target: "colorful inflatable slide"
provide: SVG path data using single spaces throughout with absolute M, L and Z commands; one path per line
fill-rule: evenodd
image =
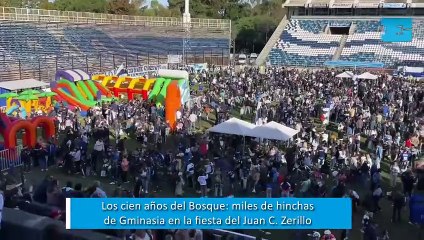
M 3 137 L 4 141 L 3 146 L 8 149 L 12 149 L 16 147 L 18 134 L 17 134 L 20 130 L 24 130 L 23 139 L 23 145 L 33 147 L 37 144 L 37 127 L 42 127 L 43 131 L 43 135 L 45 139 L 49 139 L 55 136 L 55 126 L 53 118 L 41 116 L 26 120 L 10 117 L 3 113 L 0 113 L 0 133 Z
M 113 92 L 115 97 L 118 97 L 122 94 L 126 93 L 129 100 L 133 100 L 135 95 L 141 95 L 143 99 L 153 101 L 158 105 L 165 106 L 166 112 L 166 116 L 165 117 L 172 129 L 175 129 L 176 121 L 176 113 L 181 106 L 189 101 L 190 97 L 190 92 L 188 80 L 188 73 L 185 71 L 160 69 L 158 73 L 159 77 L 156 79 L 150 79 L 112 76 L 98 75 L 93 77 L 94 80 L 102 81 L 102 84 L 107 88 Z
M 83 80 L 85 79 L 89 79 L 90 77 L 80 70 L 68 70 L 64 71 L 59 71 L 56 75 L 56 82 L 51 83 L 51 88 L 53 92 L 57 93 L 59 99 L 65 101 L 69 104 L 74 106 L 78 106 L 81 110 L 86 111 L 90 108 L 96 105 L 101 99 L 102 95 L 107 97 L 111 97 L 112 95 L 109 90 L 99 83 L 91 80 Z
M 112 91 L 115 97 L 119 97 L 122 94 L 127 94 L 128 100 L 133 100 L 136 95 L 142 95 L 143 99 L 147 99 L 148 95 L 148 91 L 152 88 L 152 84 L 156 81 L 152 79 L 137 78 L 122 76 L 124 77 L 99 75 L 93 76 L 93 80 L 101 81 L 103 86 Z
M 144 100 L 155 101 L 157 104 L 164 105 L 167 92 L 167 88 L 172 81 L 178 81 L 178 85 L 181 95 L 181 103 L 184 104 L 190 99 L 190 93 L 188 81 L 188 73 L 185 71 L 160 69 L 160 77 L 153 79 L 136 78 L 121 76 L 114 76 L 96 75 L 91 78 L 94 80 L 101 81 L 103 86 L 104 86 L 114 93 L 114 97 L 120 97 L 121 94 L 126 94 L 128 99 L 129 100 L 133 100 L 136 95 L 141 95 Z

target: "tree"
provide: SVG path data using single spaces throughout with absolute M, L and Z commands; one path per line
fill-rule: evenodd
M 142 15 L 155 16 L 170 17 L 173 15 L 171 11 L 166 7 L 161 4 L 156 0 L 152 0 L 149 8 L 143 9 Z
M 109 0 L 107 7 L 107 12 L 112 14 L 125 15 L 135 15 L 140 13 L 141 11 L 142 6 L 144 5 L 144 1 L 142 0 Z
M 54 4 L 57 10 L 66 11 L 71 11 L 88 12 L 101 13 L 105 13 L 106 11 L 107 1 L 105 0 L 55 0 Z

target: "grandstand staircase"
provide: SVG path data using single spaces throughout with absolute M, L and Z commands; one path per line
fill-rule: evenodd
M 256 61 L 256 65 L 259 66 L 264 64 L 266 60 L 267 57 L 277 41 L 280 39 L 281 35 L 284 30 L 286 26 L 289 22 L 286 16 L 285 15 L 283 19 L 282 19 L 272 35 L 269 39 L 268 41 L 259 55 Z
M 335 61 L 339 60 L 340 56 L 341 56 L 342 52 L 347 40 L 348 36 L 349 35 L 343 35 L 340 41 L 340 44 L 335 53 L 333 56 L 332 60 Z

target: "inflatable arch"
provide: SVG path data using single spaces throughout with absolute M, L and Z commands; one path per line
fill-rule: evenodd
M 57 71 L 55 77 L 55 81 L 57 81 L 61 79 L 65 79 L 73 82 L 77 82 L 78 81 L 91 79 L 90 75 L 87 73 L 79 69 L 75 69 L 73 70 L 63 70 Z
M 7 148 L 16 148 L 17 140 L 17 133 L 21 130 L 25 130 L 25 133 L 23 137 L 23 143 L 24 145 L 34 147 L 36 144 L 36 127 L 30 122 L 26 120 L 18 120 L 10 124 L 10 125 L 4 133 L 4 146 Z
M 12 149 L 16 148 L 17 140 L 17 134 L 20 130 L 24 130 L 25 132 L 23 136 L 23 144 L 26 146 L 35 147 L 37 140 L 37 127 L 42 127 L 44 131 L 44 134 L 47 139 L 55 135 L 55 126 L 54 121 L 52 118 L 40 116 L 29 120 L 25 120 L 7 117 L 4 113 L 1 113 L 0 116 L 1 121 L 0 132 L 3 136 L 4 142 L 4 147 L 7 148 Z
M 54 121 L 51 118 L 43 116 L 38 116 L 40 117 L 36 117 L 31 120 L 32 124 L 35 128 L 40 127 L 43 129 L 43 134 L 45 139 L 49 139 L 55 136 L 55 133 L 56 129 Z

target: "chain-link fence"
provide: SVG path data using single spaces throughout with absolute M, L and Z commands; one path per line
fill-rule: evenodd
M 70 69 L 80 69 L 90 73 L 104 72 L 109 71 L 123 64 L 127 67 L 133 67 L 151 65 L 167 64 L 171 65 L 177 63 L 181 65 L 187 65 L 199 63 L 206 63 L 209 65 L 224 66 L 230 63 L 229 48 L 222 48 L 211 51 L 197 51 L 193 53 L 173 52 L 169 52 L 166 54 L 161 54 L 146 52 L 138 54 L 129 54 L 125 55 L 109 54 L 105 53 L 93 55 L 79 55 L 45 56 L 41 56 L 37 58 L 31 58 L 20 60 L 10 60 L 6 57 L 0 55 L 0 81 L 27 79 L 31 78 L 43 81 L 49 81 L 53 80 L 57 70 Z M 170 62 L 170 56 L 179 56 L 180 62 Z

